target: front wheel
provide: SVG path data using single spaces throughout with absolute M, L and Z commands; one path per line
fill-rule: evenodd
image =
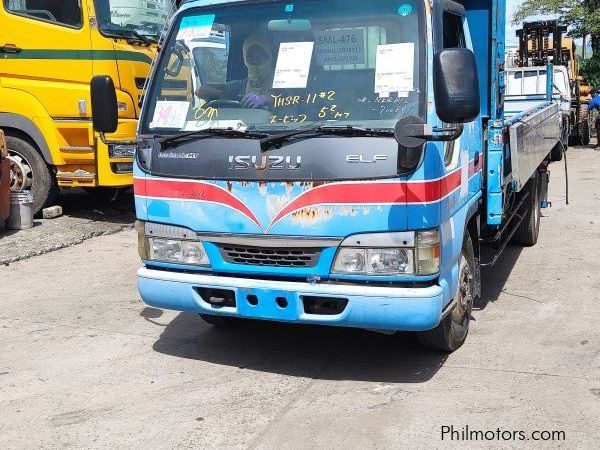
M 38 213 L 46 206 L 50 206 L 57 200 L 58 194 L 58 186 L 54 175 L 50 168 L 46 163 L 40 153 L 27 141 L 15 136 L 7 135 L 6 139 L 9 155 L 9 162 L 11 174 L 11 190 L 16 191 L 29 191 L 33 194 L 34 200 L 33 210 L 34 215 Z
M 432 349 L 450 353 L 461 347 L 465 341 L 468 333 L 470 320 L 473 306 L 475 291 L 475 282 L 474 278 L 475 270 L 475 262 L 473 244 L 470 235 L 466 232 L 461 253 L 459 267 L 458 289 L 454 299 L 455 305 L 452 310 L 440 323 L 435 329 L 417 333 L 418 340 L 422 346 Z

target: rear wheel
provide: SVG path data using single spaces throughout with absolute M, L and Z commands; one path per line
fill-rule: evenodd
M 475 291 L 474 277 L 475 271 L 475 260 L 472 240 L 468 232 L 466 232 L 461 253 L 459 269 L 458 289 L 455 298 L 455 305 L 451 312 L 444 318 L 436 328 L 426 331 L 417 333 L 418 341 L 425 347 L 446 352 L 453 352 L 462 346 L 467 337 L 474 299 Z
M 591 138 L 591 129 L 588 120 L 585 120 L 581 125 L 582 130 L 581 133 L 581 144 L 585 146 L 589 145 Z
M 551 161 L 561 161 L 563 158 L 563 146 L 561 142 L 560 142 L 556 144 L 556 145 L 552 150 L 550 156 Z
M 584 146 L 589 144 L 591 133 L 588 114 L 588 104 L 581 104 L 579 111 L 578 122 L 578 126 L 579 134 L 578 132 L 579 140 L 578 145 Z
M 526 188 L 529 192 L 529 196 L 526 202 L 528 206 L 527 211 L 523 220 L 519 226 L 513 237 L 513 242 L 525 246 L 532 246 L 536 244 L 538 239 L 541 214 L 540 189 L 540 175 L 536 172 L 535 176 L 529 181 Z
M 39 213 L 44 207 L 52 205 L 57 199 L 58 195 L 58 187 L 56 179 L 50 168 L 46 163 L 39 152 L 27 141 L 18 137 L 8 135 L 6 138 L 9 155 L 11 175 L 11 190 L 22 191 L 29 191 L 33 194 L 34 200 L 34 214 Z

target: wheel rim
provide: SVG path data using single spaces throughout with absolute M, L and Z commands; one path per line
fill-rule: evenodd
M 31 165 L 27 159 L 18 153 L 11 150 L 9 150 L 9 157 L 8 155 L 10 171 L 10 187 L 12 191 L 31 190 L 33 183 L 33 170 Z
M 468 326 L 472 310 L 473 302 L 473 277 L 472 270 L 465 256 L 461 255 L 459 274 L 459 279 L 458 288 L 456 296 L 456 305 L 452 313 L 452 323 L 453 331 L 459 340 L 464 338 L 468 330 Z

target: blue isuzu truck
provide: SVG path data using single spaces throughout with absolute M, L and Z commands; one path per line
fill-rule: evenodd
M 415 330 L 422 345 L 449 352 L 461 347 L 467 335 L 473 306 L 480 294 L 480 267 L 494 264 L 507 243 L 532 246 L 538 239 L 541 207 L 546 203 L 549 154 L 561 138 L 559 105 L 549 96 L 528 110 L 505 114 L 504 51 L 505 1 L 399 0 L 250 0 L 242 1 L 192 1 L 184 3 L 172 20 L 146 91 L 139 127 L 134 177 L 139 249 L 143 264 L 138 273 L 139 292 L 145 303 L 157 307 L 198 313 L 209 324 L 224 326 L 245 319 L 352 327 L 384 331 Z M 95 129 L 103 135 L 116 129 L 117 106 L 110 77 L 95 77 L 91 83 Z

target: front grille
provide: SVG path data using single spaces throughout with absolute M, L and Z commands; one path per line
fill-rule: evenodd
M 245 246 L 222 244 L 219 247 L 223 259 L 228 263 L 264 266 L 289 267 L 313 267 L 317 264 L 322 248 L 278 248 Z

